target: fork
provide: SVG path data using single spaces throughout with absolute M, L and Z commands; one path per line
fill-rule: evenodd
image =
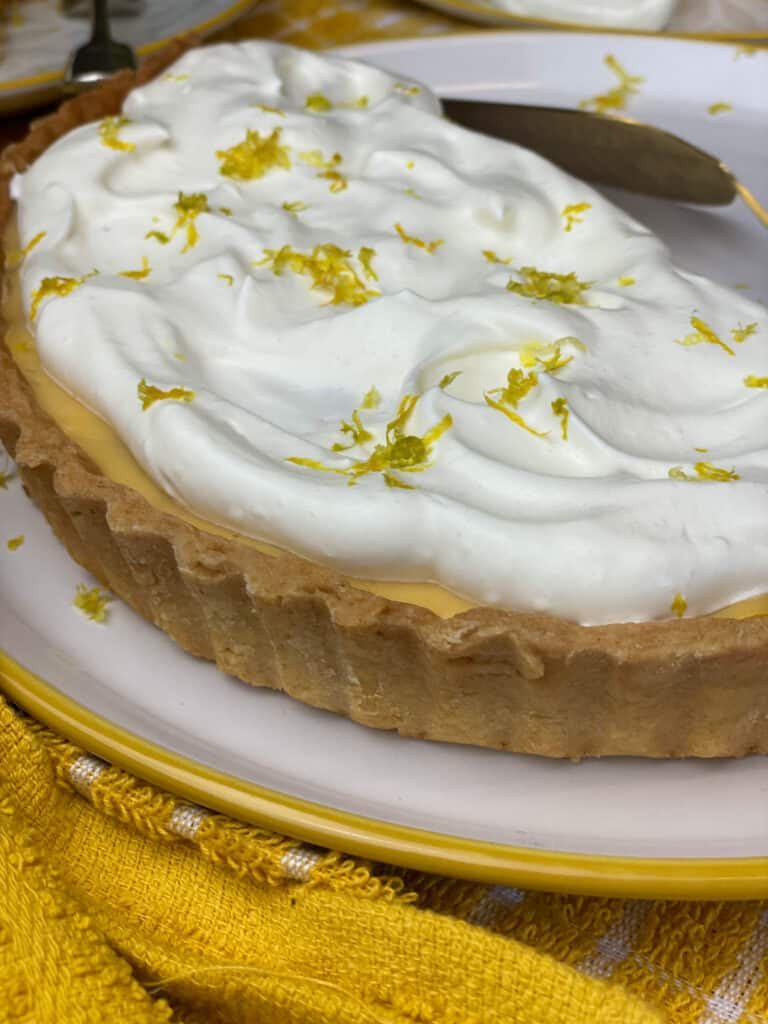
M 109 25 L 108 0 L 92 0 L 92 27 L 90 40 L 85 44 L 74 51 L 69 60 L 65 73 L 65 84 L 70 90 L 80 91 L 97 84 L 117 71 L 124 69 L 135 69 L 137 64 L 135 55 L 131 47 L 113 40 L 111 34 Z

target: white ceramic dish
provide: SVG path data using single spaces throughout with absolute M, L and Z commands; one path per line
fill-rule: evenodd
M 762 0 L 678 0 L 670 19 L 660 34 L 710 40 L 717 39 L 740 40 L 768 44 L 768 8 Z M 417 0 L 443 13 L 471 22 L 504 28 L 525 27 L 574 28 L 588 31 L 602 28 L 575 19 L 556 22 L 542 17 L 514 15 L 487 0 Z
M 33 0 L 11 9 L 0 49 L 0 113 L 27 109 L 54 98 L 60 92 L 64 68 L 72 50 L 87 40 L 90 26 L 87 18 L 64 17 L 59 0 Z M 144 57 L 167 44 L 170 38 L 189 32 L 205 35 L 223 27 L 254 4 L 255 0 L 144 0 L 143 14 L 132 17 L 112 17 L 112 27 L 115 38 L 134 47 L 140 56 Z
M 0 649 L 0 675 L 13 698 L 93 750 L 198 801 L 286 830 L 301 837 L 397 862 L 491 880 L 614 894 L 720 897 L 768 895 L 768 759 L 662 762 L 610 758 L 576 764 L 417 741 L 375 732 L 269 692 L 254 690 L 181 653 L 167 638 L 115 601 L 107 626 L 91 623 L 71 606 L 76 585 L 87 577 L 67 556 L 15 480 L 0 495 Z M 639 94 L 630 100 L 628 113 L 672 130 L 724 158 L 761 199 L 768 199 L 768 110 L 768 52 L 735 60 L 732 46 L 635 37 L 510 33 L 379 44 L 345 51 L 456 96 L 572 105 L 613 85 L 602 58 L 611 51 L 630 72 L 646 78 Z M 730 284 L 748 285 L 755 298 L 768 299 L 767 233 L 743 207 L 696 209 L 617 193 L 613 197 L 666 238 L 678 262 Z M 711 103 L 728 101 L 733 109 L 715 116 L 707 112 Z M 5 542 L 20 533 L 26 538 L 19 550 L 9 551 Z

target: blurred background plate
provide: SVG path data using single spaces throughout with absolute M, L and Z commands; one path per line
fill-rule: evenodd
M 64 67 L 71 51 L 89 38 L 89 18 L 64 16 L 62 0 L 7 0 L 0 3 L 0 17 L 4 18 L 0 48 L 0 114 L 30 109 L 55 98 L 60 91 Z M 113 17 L 113 34 L 118 41 L 131 44 L 143 58 L 167 44 L 172 37 L 188 32 L 207 35 L 222 28 L 255 5 L 252 0 L 143 0 L 141 15 Z
M 768 45 L 768 2 L 764 0 L 679 0 L 676 9 L 663 33 L 641 33 L 646 34 L 662 34 L 709 40 L 749 41 L 754 44 Z M 452 16 L 476 23 L 508 28 L 525 27 L 572 28 L 607 31 L 603 27 L 572 21 L 568 22 L 511 14 L 494 4 L 469 0 L 418 0 L 420 3 Z

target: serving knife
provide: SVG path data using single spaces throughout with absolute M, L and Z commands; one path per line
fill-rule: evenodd
M 546 157 L 566 171 L 588 181 L 667 199 L 707 205 L 727 205 L 739 196 L 763 225 L 768 228 L 768 212 L 719 158 L 660 128 L 627 118 L 581 110 L 444 98 L 442 102 L 444 113 L 452 121 L 473 130 L 522 145 Z

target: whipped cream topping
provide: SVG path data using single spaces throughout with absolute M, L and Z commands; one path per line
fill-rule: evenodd
M 57 142 L 13 183 L 24 254 L 21 272 L 25 306 L 46 372 L 116 429 L 154 481 L 198 515 L 363 579 L 433 581 L 477 603 L 548 612 L 587 624 L 704 613 L 768 590 L 768 321 L 765 308 L 737 292 L 672 267 L 663 242 L 589 188 L 529 151 L 466 131 L 441 118 L 439 103 L 427 90 L 364 65 L 264 42 L 189 51 L 168 73 L 128 96 L 122 117 L 80 127 Z
M 521 16 L 588 25 L 628 29 L 656 30 L 664 27 L 668 21 L 678 0 L 488 0 L 492 5 L 504 9 L 509 13 Z

